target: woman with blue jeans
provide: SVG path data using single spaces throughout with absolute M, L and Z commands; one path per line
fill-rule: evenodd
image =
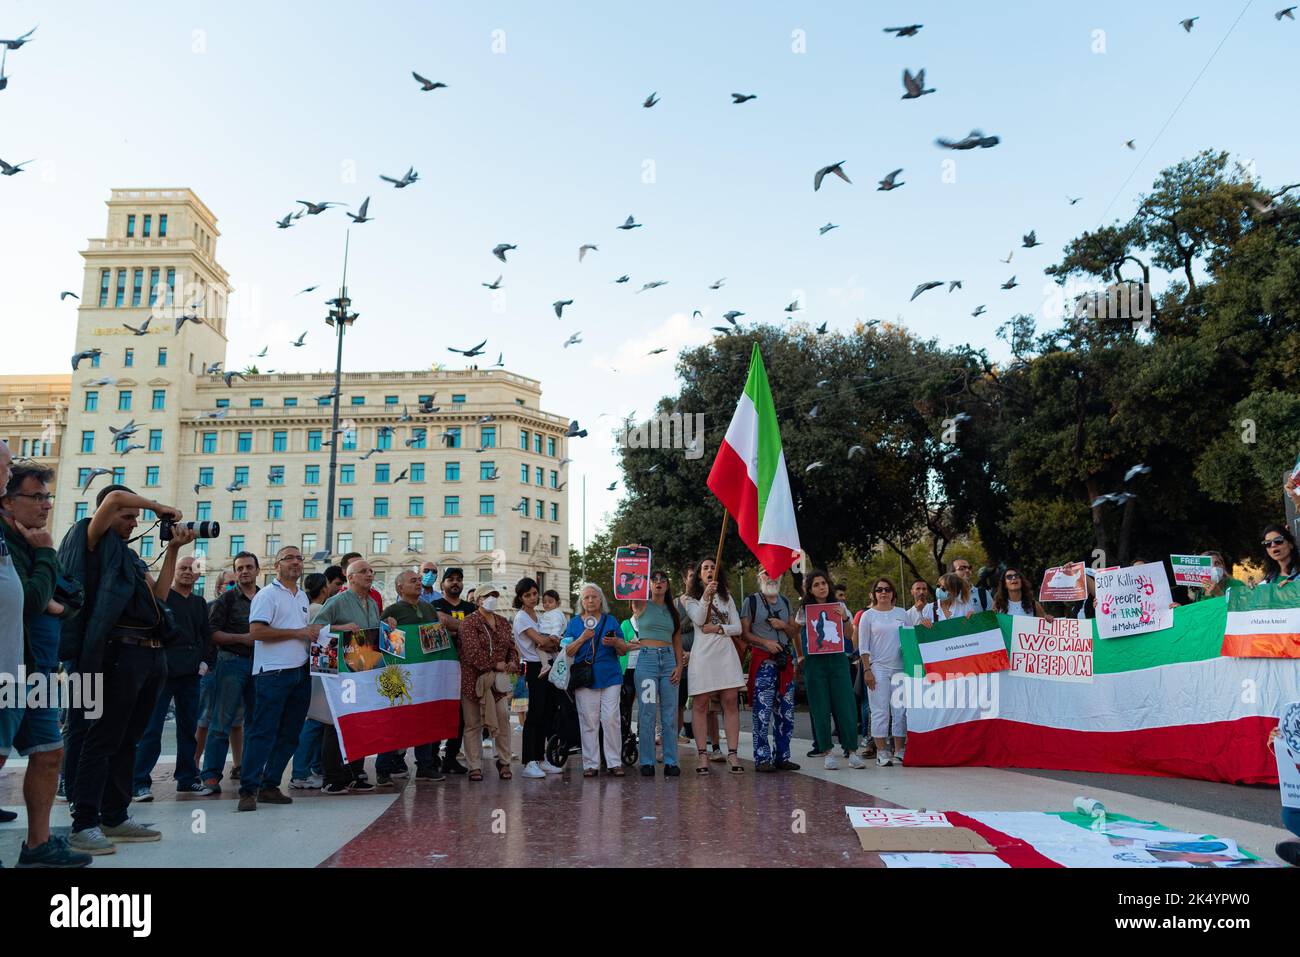
M 629 647 L 638 651 L 634 679 L 639 706 L 637 726 L 640 770 L 641 776 L 654 777 L 656 761 L 655 726 L 657 713 L 662 732 L 665 776 L 679 776 L 676 727 L 678 688 L 681 678 L 681 620 L 674 603 L 668 575 L 660 570 L 652 573 L 650 581 L 650 600 L 646 602 L 632 601 L 633 617 L 638 637 Z

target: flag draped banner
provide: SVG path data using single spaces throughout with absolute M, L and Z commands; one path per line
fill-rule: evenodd
M 1280 586 L 1276 583 L 1260 584 L 1253 589 L 1229 588 L 1227 598 L 1227 619 L 1222 651 L 1225 656 L 1252 658 L 1300 658 L 1300 582 L 1290 582 Z
M 1092 624 L 1092 682 L 1043 681 L 1038 675 L 1006 671 L 926 681 L 925 629 L 902 628 L 900 635 L 907 678 L 895 692 L 906 704 L 908 732 L 906 765 L 1019 767 L 1178 777 L 1239 783 L 1277 783 L 1277 768 L 1265 742 L 1286 703 L 1300 699 L 1300 664 L 1295 659 L 1274 657 L 1227 657 L 1222 655 L 1229 607 L 1225 598 L 1211 598 L 1174 609 L 1174 626 L 1158 632 L 1100 641 Z M 999 615 L 998 621 L 1006 647 L 1011 645 L 1013 618 Z
M 456 652 L 436 625 L 411 625 L 398 628 L 405 636 L 403 657 L 383 651 L 381 664 L 367 671 L 349 671 L 341 653 L 339 674 L 320 675 L 345 760 L 402 749 L 456 736 L 460 711 L 460 666 Z
M 778 578 L 793 564 L 801 550 L 778 421 L 759 347 L 755 343 L 744 390 L 711 470 L 707 484 L 736 522 L 740 537 L 771 577 Z

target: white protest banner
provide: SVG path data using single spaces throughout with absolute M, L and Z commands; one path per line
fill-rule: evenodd
M 1173 626 L 1172 596 L 1163 564 L 1151 563 L 1097 572 L 1095 576 L 1096 598 L 1096 624 L 1098 636 L 1105 639 L 1143 634 L 1167 629 Z
M 1277 762 L 1282 807 L 1300 809 L 1300 702 L 1295 702 L 1288 705 L 1284 710 L 1278 726 L 1278 735 L 1273 741 L 1273 747 Z
M 945 813 L 891 808 L 845 806 L 852 827 L 952 827 Z
M 1169 556 L 1174 575 L 1174 585 L 1203 588 L 1211 585 L 1211 572 L 1213 565 L 1213 560 L 1212 556 L 1188 555 L 1174 555 Z
M 1038 598 L 1041 602 L 1056 601 L 1078 601 L 1086 598 L 1085 567 L 1083 561 L 1050 568 L 1045 571 Z
M 1058 618 L 1052 621 L 1037 617 L 1013 616 L 1010 652 L 1011 673 L 1044 680 L 1091 683 L 1093 679 L 1093 646 L 1090 627 L 1084 632 L 1085 621 L 1074 618 Z

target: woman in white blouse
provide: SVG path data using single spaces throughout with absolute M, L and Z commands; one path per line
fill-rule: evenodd
M 692 583 L 687 608 L 688 616 L 695 626 L 695 639 L 690 655 L 690 693 L 692 697 L 692 723 L 697 749 L 696 775 L 709 774 L 704 736 L 711 698 L 716 694 L 720 698 L 728 748 L 727 759 L 731 773 L 738 774 L 744 771 L 738 756 L 739 722 L 738 691 L 746 685 L 737 640 L 742 631 L 739 613 L 727 587 L 725 573 L 716 568 L 713 559 L 703 559 L 699 565 Z

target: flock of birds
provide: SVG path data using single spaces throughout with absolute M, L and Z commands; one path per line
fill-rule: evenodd
M 375 220 L 370 214 L 370 195 L 353 211 L 341 202 L 296 200 L 299 207 L 274 222 L 277 229 L 290 229 L 305 217 L 318 217 L 332 208 L 341 207 L 355 226 Z M 1001 138 L 976 128 L 959 138 L 936 137 L 935 143 L 939 148 L 957 151 L 984 150 L 998 146 Z M 937 92 L 926 84 L 926 69 L 903 69 L 901 100 L 914 100 Z M 844 160 L 823 166 L 813 172 L 813 191 L 818 193 L 830 176 L 852 186 Z M 0 92 L 9 84 L 5 69 L 8 52 L 20 49 L 33 38 L 36 27 L 12 40 L 0 39 Z M 133 421 L 111 431 L 121 456 L 143 447 L 128 443 L 137 430 Z M 400 176 L 379 175 L 380 180 L 401 191 L 420 182 L 419 172 L 412 165 Z M 964 288 L 961 279 L 923 281 L 916 286 L 909 301 L 947 283 L 949 294 Z M 876 191 L 890 192 L 906 185 L 900 168 L 890 171 L 877 181 Z M 733 335 L 746 313 L 733 309 L 721 314 L 726 326 L 713 326 L 714 333 Z M 199 322 L 200 299 L 174 317 L 174 334 L 178 334 L 186 322 Z M 412 70 L 420 94 L 449 89 L 448 83 L 432 80 Z M 221 376 L 228 387 L 245 373 L 222 369 L 219 361 L 204 369 L 208 374 Z M 500 263 L 509 264 L 508 254 L 518 251 L 518 245 L 502 241 L 489 251 Z M 1111 501 L 1119 505 L 1135 497 L 1133 492 L 1123 491 L 1100 496 L 1092 504 L 1094 508 Z M 883 28 L 898 39 L 918 36 L 924 24 Z M 487 339 L 465 349 L 449 347 L 449 351 L 469 359 L 485 354 Z M 576 297 L 557 298 L 551 305 L 557 319 L 564 320 L 564 309 L 575 306 Z M 14 176 L 34 160 L 12 164 L 0 158 L 0 176 Z M 614 229 L 627 233 L 646 227 L 631 214 Z M 579 263 L 600 250 L 598 242 L 584 242 L 577 249 Z M 643 283 L 636 291 L 637 295 L 667 285 L 669 280 L 657 278 Z M 736 107 L 759 98 L 757 93 L 731 93 L 731 103 Z M 1032 229 L 1023 235 L 1021 249 L 1032 249 L 1042 244 Z M 135 336 L 147 335 L 153 315 L 138 326 L 122 323 Z M 505 272 L 480 285 L 493 292 L 504 288 Z M 100 355 L 99 348 L 74 354 L 71 365 L 75 371 L 80 361 Z M 662 101 L 656 90 L 641 102 L 642 109 L 652 109 Z M 1295 5 L 1274 12 L 1274 20 L 1295 19 Z M 587 436 L 576 420 L 571 422 L 566 434 L 571 438 Z M 581 331 L 569 335 L 562 345 L 564 349 L 583 343 Z M 224 419 L 229 409 L 201 413 L 199 419 Z M 93 468 L 82 492 L 100 475 L 110 473 L 109 469 Z M 1125 483 L 1150 469 L 1139 464 L 1126 474 Z M 1192 16 L 1178 22 L 1189 34 L 1200 17 Z M 430 401 L 421 404 L 418 414 L 431 415 L 439 409 Z M 802 310 L 799 300 L 790 303 L 782 310 L 788 317 Z M 829 221 L 817 229 L 820 237 L 841 227 Z M 999 287 L 1008 291 L 1019 285 L 1014 274 Z M 719 291 L 726 281 L 724 276 L 708 286 L 709 291 Z M 979 304 L 971 314 L 975 318 L 986 312 L 987 304 Z M 627 284 L 632 278 L 624 273 L 612 281 L 616 284 Z M 860 445 L 849 449 L 849 459 L 865 451 Z M 289 345 L 304 347 L 306 331 Z M 811 463 L 804 472 L 812 472 L 825 465 L 820 461 Z M 398 422 L 410 422 L 412 417 L 405 407 Z M 59 299 L 78 298 L 74 292 L 62 291 Z M 115 380 L 107 376 L 89 384 L 109 384 Z M 826 322 L 814 329 L 818 335 L 827 333 Z M 362 456 L 363 460 L 383 450 L 375 447 Z M 1131 138 L 1122 145 L 1135 151 L 1136 142 Z M 1071 206 L 1079 202 L 1081 197 L 1065 197 Z M 443 441 L 451 445 L 451 433 L 442 433 Z M 1014 249 L 1000 262 L 1011 263 Z M 269 347 L 264 347 L 256 356 L 265 358 Z M 658 347 L 647 354 L 654 355 L 667 351 Z M 316 290 L 317 286 L 308 286 L 299 295 Z M 818 409 L 815 403 L 809 415 L 815 419 Z M 503 354 L 499 354 L 496 367 L 503 366 Z M 703 311 L 696 309 L 692 317 L 703 317 Z M 196 495 L 203 486 L 195 486 Z

